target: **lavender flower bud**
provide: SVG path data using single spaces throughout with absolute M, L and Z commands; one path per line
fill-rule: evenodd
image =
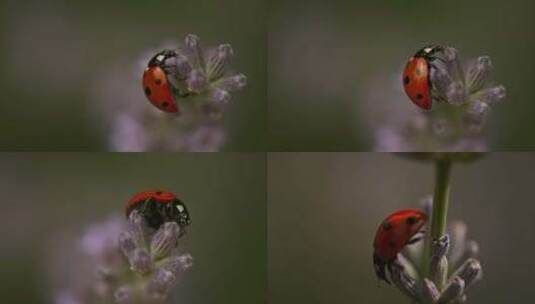
M 148 226 L 143 216 L 136 210 L 135 210 L 130 213 L 129 218 L 128 225 L 128 229 L 137 247 L 138 246 L 144 246 L 145 232 Z
M 466 100 L 466 94 L 464 85 L 461 81 L 457 81 L 449 84 L 449 85 L 446 92 L 446 97 L 449 103 L 458 105 L 464 103 Z
M 503 85 L 499 85 L 499 86 L 490 87 L 485 89 L 483 89 L 473 94 L 488 104 L 493 104 L 498 102 L 504 98 L 505 98 L 506 94 L 506 90 L 504 86 Z
M 226 104 L 230 101 L 230 97 L 231 97 L 229 93 L 223 89 L 215 88 L 216 89 L 212 90 L 210 99 L 215 103 L 220 104 Z
M 212 56 L 208 59 L 207 66 L 207 74 L 210 81 L 221 78 L 225 72 L 226 67 L 230 62 L 230 60 L 233 54 L 233 48 L 228 44 L 222 44 L 214 51 Z
M 167 270 L 163 269 L 159 269 L 155 272 L 153 277 L 147 286 L 147 291 L 150 296 L 155 299 L 164 299 L 166 298 L 170 288 L 172 286 L 176 279 L 175 275 L 171 272 Z
M 432 256 L 435 257 L 442 257 L 446 256 L 447 253 L 449 248 L 450 242 L 449 235 L 445 235 L 438 239 L 439 240 L 434 240 L 432 246 Z
M 391 280 L 398 289 L 403 293 L 410 298 L 414 300 L 418 300 L 418 292 L 417 288 L 416 281 L 406 273 L 402 265 L 400 265 L 397 261 L 392 264 L 390 275 L 391 273 Z
M 178 238 L 180 229 L 176 222 L 168 222 L 163 224 L 152 238 L 151 247 L 151 251 L 153 258 L 157 260 L 168 255 L 171 251 L 175 249 L 178 243 Z
M 425 302 L 428 303 L 436 303 L 440 296 L 440 293 L 437 288 L 435 284 L 430 280 L 426 278 L 423 281 L 422 296 Z
M 178 79 L 181 80 L 185 80 L 190 72 L 192 71 L 192 67 L 187 57 L 182 54 L 177 54 L 176 61 L 176 74 Z
M 192 70 L 187 79 L 186 82 L 188 86 L 188 90 L 197 93 L 199 93 L 205 88 L 206 84 L 206 78 L 203 72 L 199 70 Z
M 447 70 L 447 67 L 445 63 L 439 61 L 435 61 L 430 71 L 430 79 L 433 84 L 432 88 L 432 96 L 438 100 L 442 100 L 446 101 L 448 99 L 444 94 L 448 88 L 452 80 Z
M 465 283 L 460 277 L 454 277 L 442 293 L 438 301 L 439 304 L 446 304 L 453 300 L 457 299 L 462 295 L 464 291 Z
M 490 92 L 493 98 L 487 102 L 491 103 L 502 99 L 505 98 L 506 94 L 506 90 L 504 86 L 503 85 L 499 85 L 490 89 L 492 91 Z
M 465 81 L 464 77 L 463 68 L 462 68 L 457 49 L 456 49 L 452 47 L 446 47 L 444 51 L 445 58 L 447 63 L 449 72 L 453 81 L 459 81 L 464 84 Z
M 474 132 L 479 132 L 483 126 L 485 119 L 487 113 L 489 108 L 488 104 L 477 100 L 473 102 L 469 109 L 466 113 L 463 119 L 466 127 L 470 130 Z
M 477 119 L 480 120 L 479 117 L 483 117 L 486 112 L 488 109 L 488 104 L 480 100 L 475 100 L 470 107 L 467 113 L 468 114 L 472 116 L 476 116 Z
M 469 68 L 467 72 L 467 86 L 469 89 L 469 93 L 475 92 L 481 89 L 489 79 L 492 68 L 492 63 L 490 57 L 486 56 L 481 56 L 477 58 L 477 62 Z
M 150 255 L 146 249 L 142 248 L 137 248 L 128 256 L 127 257 L 131 266 L 131 269 L 136 272 L 143 274 L 148 272 L 151 270 L 152 264 L 151 258 Z
M 473 283 L 481 278 L 482 274 L 482 270 L 481 265 L 478 260 L 471 258 L 466 261 L 459 269 L 456 273 L 460 278 L 464 280 L 465 284 L 465 289 L 467 289 L 473 285 Z
M 218 81 L 217 86 L 218 87 L 225 90 L 230 91 L 236 91 L 241 89 L 246 86 L 247 82 L 247 77 L 243 74 L 238 74 L 231 76 L 225 77 Z
M 441 289 L 443 288 L 446 282 L 447 278 L 448 266 L 448 262 L 446 256 L 449 246 L 449 235 L 445 235 L 438 240 L 434 240 L 432 246 L 432 254 L 430 270 L 430 277 L 433 282 L 435 282 L 438 288 Z
M 199 41 L 200 41 L 199 37 L 193 34 L 188 34 L 185 38 L 184 43 L 185 51 L 190 58 L 194 66 L 203 70 L 205 70 L 205 63 L 203 55 L 203 51 L 200 45 Z
M 120 234 L 119 239 L 119 247 L 125 256 L 130 256 L 136 248 L 137 246 L 135 241 L 130 232 L 126 231 Z
M 189 49 L 197 49 L 199 46 L 199 40 L 200 40 L 198 36 L 193 34 L 187 34 L 184 41 L 186 47 Z
M 185 255 L 175 256 L 170 258 L 166 260 L 162 267 L 163 268 L 167 270 L 172 272 L 177 277 L 181 274 L 193 266 L 193 257 L 189 254 L 183 254 Z
M 116 303 L 124 304 L 128 304 L 133 303 L 133 293 L 131 289 L 129 287 L 125 286 L 120 286 L 114 293 L 114 298 Z
M 445 47 L 444 52 L 445 60 L 450 64 L 454 64 L 452 63 L 458 62 L 458 52 L 455 48 L 451 47 Z

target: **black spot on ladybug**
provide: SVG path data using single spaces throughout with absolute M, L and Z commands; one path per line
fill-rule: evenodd
M 415 224 L 417 220 L 416 217 L 412 216 L 411 216 L 407 218 L 406 221 L 407 224 L 412 226 L 413 225 Z
M 144 90 L 146 95 L 149 96 L 151 95 L 151 89 L 149 87 L 145 87 L 145 89 Z
M 405 76 L 403 80 L 404 84 L 405 85 L 409 84 L 410 80 L 411 79 L 407 76 Z
M 154 194 L 159 195 L 163 194 L 162 193 L 162 191 L 158 191 Z
M 418 99 L 422 99 L 423 97 L 423 95 L 421 94 L 417 94 L 416 98 Z
M 165 109 L 166 108 L 169 106 L 169 103 L 167 102 L 163 102 L 162 105 Z
M 383 229 L 387 231 L 391 229 L 392 227 L 392 226 L 389 222 L 385 222 L 384 224 L 383 222 Z
M 159 85 L 160 85 L 162 81 L 161 80 L 160 78 L 156 78 L 155 81 L 156 84 Z

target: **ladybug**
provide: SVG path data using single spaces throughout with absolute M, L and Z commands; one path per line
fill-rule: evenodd
M 430 78 L 430 69 L 433 68 L 433 61 L 437 59 L 436 54 L 444 50 L 444 47 L 440 46 L 426 46 L 418 51 L 415 55 L 410 58 L 403 72 L 403 85 L 405 92 L 414 104 L 423 109 L 430 110 L 432 106 L 432 98 L 431 94 L 432 84 Z
M 418 209 L 403 209 L 393 213 L 383 220 L 376 233 L 374 244 L 373 262 L 376 274 L 379 279 L 390 283 L 386 275 L 386 267 L 390 273 L 393 262 L 397 259 L 397 254 L 407 245 L 414 244 L 423 238 L 423 235 L 414 236 L 420 232 L 427 220 L 427 215 L 422 211 Z
M 184 228 L 190 224 L 191 220 L 185 204 L 176 197 L 176 195 L 170 192 L 157 190 L 141 192 L 133 196 L 126 205 L 126 217 L 128 218 L 132 211 L 136 210 L 143 216 L 149 227 L 157 229 L 165 222 L 176 222 L 180 227 L 181 234 L 185 232 Z
M 155 55 L 149 62 L 148 65 L 143 74 L 142 85 L 146 96 L 153 105 L 164 112 L 173 113 L 178 113 L 179 111 L 177 104 L 173 95 L 173 88 L 168 79 L 167 75 L 165 62 L 170 58 L 177 57 L 177 53 L 172 50 L 163 50 Z

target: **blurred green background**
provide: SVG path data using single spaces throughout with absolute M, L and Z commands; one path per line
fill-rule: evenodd
M 188 232 L 179 245 L 182 251 L 190 252 L 194 258 L 194 267 L 182 277 L 176 291 L 177 303 L 264 303 L 266 290 L 266 207 L 265 203 L 266 171 L 265 154 L 177 154 L 47 153 L 24 153 L 12 154 L 2 153 L 0 157 L 0 189 L 4 199 L 0 205 L 3 217 L 0 223 L 3 239 L 0 248 L 0 298 L 2 303 L 51 303 L 54 292 L 51 286 L 47 253 L 52 252 L 51 248 L 46 248 L 53 238 L 65 235 L 79 235 L 91 224 L 98 223 L 113 214 L 123 215 L 124 206 L 131 196 L 140 191 L 156 188 L 166 189 L 177 193 L 187 205 L 192 219 Z
M 107 131 L 102 129 L 102 113 L 98 113 L 95 87 L 103 72 L 120 63 L 124 63 L 124 79 L 115 79 L 116 84 L 131 80 L 130 71 L 140 58 L 142 53 L 155 48 L 166 42 L 182 40 L 187 33 L 194 33 L 201 38 L 201 43 L 206 46 L 215 46 L 222 43 L 230 43 L 234 50 L 233 69 L 246 75 L 249 83 L 243 90 L 234 94 L 229 108 L 226 113 L 225 127 L 228 137 L 224 150 L 235 151 L 264 151 L 266 146 L 266 6 L 263 0 L 235 0 L 225 1 L 211 0 L 185 1 L 130 1 L 126 2 L 92 1 L 13 1 L 7 0 L 0 3 L 2 49 L 0 55 L 4 59 L 0 80 L 2 91 L 0 111 L 4 115 L 0 121 L 0 150 L 95 151 L 107 149 Z M 121 87 L 117 87 L 118 99 L 124 91 Z
M 396 288 L 378 282 L 372 264 L 372 243 L 378 224 L 390 213 L 401 208 L 418 207 L 418 199 L 433 192 L 434 169 L 432 163 L 414 161 L 391 154 L 367 153 L 306 154 L 302 153 L 280 153 L 268 155 L 268 278 L 270 302 L 279 304 L 292 303 L 409 303 Z M 448 220 L 464 220 L 468 226 L 468 237 L 479 242 L 484 278 L 468 292 L 468 303 L 524 303 L 535 296 L 532 285 L 535 266 L 533 255 L 535 244 L 533 215 L 535 211 L 532 191 L 535 178 L 535 153 L 496 153 L 470 164 L 457 164 L 453 166 Z
M 535 75 L 535 42 L 533 38 L 535 2 L 528 0 L 454 0 L 450 1 L 426 0 L 329 1 L 323 0 L 292 1 L 272 0 L 270 6 L 268 49 L 269 117 L 269 143 L 272 151 L 370 151 L 372 147 L 373 124 L 375 119 L 368 109 L 377 106 L 368 104 L 374 95 L 383 96 L 384 92 L 393 91 L 390 79 L 400 84 L 399 73 L 409 57 L 426 44 L 442 44 L 457 47 L 463 60 L 483 55 L 491 56 L 495 70 L 494 79 L 507 88 L 506 102 L 492 107 L 487 127 L 490 150 L 529 150 L 535 148 L 535 91 L 531 90 Z M 402 94 L 397 98 L 384 99 L 384 103 L 411 102 Z

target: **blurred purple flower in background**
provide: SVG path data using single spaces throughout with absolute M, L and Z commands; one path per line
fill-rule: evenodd
M 434 61 L 430 69 L 431 92 L 433 107 L 431 111 L 423 111 L 413 105 L 403 92 L 399 77 L 400 72 L 394 74 L 389 77 L 379 77 L 373 82 L 367 98 L 368 102 L 364 104 L 365 112 L 371 114 L 368 121 L 373 130 L 374 150 L 379 151 L 403 152 L 410 151 L 484 151 L 488 150 L 484 132 L 486 120 L 491 106 L 497 103 L 505 97 L 506 91 L 502 85 L 495 85 L 491 79 L 492 65 L 489 56 L 481 56 L 462 65 L 456 49 L 447 47 L 436 56 L 441 59 Z
M 125 69 L 128 65 L 123 62 L 104 70 L 97 79 L 95 90 L 95 99 L 99 101 L 98 119 L 105 118 L 104 132 L 107 133 L 109 149 L 115 151 L 154 151 L 163 150 L 168 151 L 211 152 L 220 150 L 225 142 L 225 132 L 223 125 L 225 109 L 231 99 L 231 93 L 245 87 L 247 81 L 245 75 L 232 72 L 230 66 L 233 50 L 229 44 L 223 44 L 216 47 L 203 49 L 200 45 L 198 36 L 189 34 L 182 44 L 166 43 L 160 48 L 146 52 L 135 66 Z M 171 57 L 165 62 L 167 76 L 175 94 L 175 98 L 181 114 L 176 115 L 163 112 L 151 105 L 144 94 L 141 84 L 141 78 L 150 58 L 163 49 L 172 49 L 177 53 L 177 57 Z
M 60 304 L 109 303 L 167 303 L 172 288 L 183 273 L 191 267 L 193 258 L 190 254 L 179 253 L 177 247 L 181 228 L 174 222 L 164 223 L 157 231 L 147 226 L 142 216 L 135 211 L 130 214 L 128 223 L 118 216 L 112 217 L 105 221 L 89 226 L 83 234 L 75 243 L 71 237 L 54 241 L 51 263 L 48 263 L 55 291 L 55 303 Z

